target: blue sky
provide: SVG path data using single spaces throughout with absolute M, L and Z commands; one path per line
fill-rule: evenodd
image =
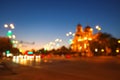
M 26 49 L 29 48 L 34 48 L 38 49 L 43 47 L 46 44 L 50 42 L 56 40 L 54 39 L 59 38 L 63 40 L 64 41 L 60 44 L 63 45 L 68 45 L 67 41 L 69 38 L 70 37 L 66 37 L 66 33 L 70 31 L 75 32 L 76 26 L 76 25 L 80 23 L 83 27 L 83 28 L 88 25 L 95 29 L 96 24 L 97 25 L 99 25 L 102 27 L 102 31 L 105 32 L 112 34 L 115 37 L 120 38 L 120 13 L 120 0 L 0 0 L 0 36 L 5 36 L 5 34 L 7 31 L 8 30 L 3 27 L 4 24 L 8 24 L 13 23 L 15 26 L 15 30 L 14 28 L 13 32 L 16 36 L 16 39 L 19 41 L 24 40 L 22 41 L 30 42 L 34 42 L 37 44 L 33 45 L 27 45 Z

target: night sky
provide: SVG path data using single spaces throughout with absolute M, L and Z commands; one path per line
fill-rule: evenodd
M 59 38 L 63 40 L 64 41 L 60 44 L 63 45 L 68 45 L 67 40 L 71 37 L 66 37 L 66 33 L 67 33 L 70 31 L 75 32 L 77 24 L 81 24 L 83 27 L 83 28 L 88 25 L 95 29 L 96 24 L 97 25 L 101 26 L 102 30 L 102 32 L 106 32 L 111 34 L 115 37 L 120 39 L 120 0 L 0 0 L 0 36 L 5 36 L 6 33 L 8 29 L 6 29 L 4 28 L 4 24 L 8 24 L 13 23 L 15 26 L 15 30 L 14 28 L 13 32 L 16 36 L 16 39 L 19 41 L 31 42 L 35 42 L 35 45 L 28 45 L 27 43 L 26 47 L 22 47 L 22 48 L 27 49 L 35 48 L 37 49 L 41 48 L 48 43 L 55 40 L 57 38 Z M 96 30 L 94 30 L 94 33 L 98 31 Z

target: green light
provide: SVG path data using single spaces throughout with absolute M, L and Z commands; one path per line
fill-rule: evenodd
M 7 49 L 6 54 L 9 54 L 11 52 L 8 50 Z
M 28 54 L 33 54 L 33 52 L 29 51 Z
M 10 29 L 7 33 L 8 38 L 10 36 L 12 36 L 12 31 Z
M 72 44 L 72 39 L 69 39 L 68 43 L 71 44 Z

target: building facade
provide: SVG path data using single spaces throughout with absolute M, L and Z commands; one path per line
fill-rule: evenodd
M 89 41 L 93 39 L 93 30 L 90 26 L 86 26 L 83 30 L 83 28 L 81 24 L 78 24 L 76 28 L 76 31 L 74 37 L 72 41 L 71 47 L 72 51 L 76 52 L 80 52 L 84 55 L 91 55 L 90 49 L 89 46 Z

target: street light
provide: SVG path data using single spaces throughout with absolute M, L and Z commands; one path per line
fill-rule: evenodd
M 15 40 L 16 36 L 14 35 L 13 34 L 12 29 L 16 28 L 14 26 L 14 24 L 4 24 L 4 28 L 8 28 L 7 34 L 7 38 L 8 36 L 10 38 L 12 43 L 13 43 L 13 45 L 15 48 L 18 43 L 19 42 Z M 14 46 L 14 45 L 15 45 L 15 46 Z
M 120 40 L 118 40 L 118 43 L 120 43 Z
M 6 28 L 14 29 L 14 27 L 15 29 L 14 24 L 8 24 L 10 25 L 6 24 L 3 26 Z
M 69 32 L 65 34 L 67 35 L 65 36 L 75 36 L 75 33 Z
M 60 46 L 60 42 L 62 42 L 62 39 L 57 39 L 59 38 L 55 39 L 56 45 L 58 48 Z
M 65 36 L 69 37 L 70 35 L 70 39 L 68 41 L 69 44 L 72 44 L 73 42 L 72 38 L 75 36 L 75 33 L 69 32 L 65 34 L 67 35 Z
M 101 30 L 101 27 L 97 25 L 95 28 L 99 31 Z

